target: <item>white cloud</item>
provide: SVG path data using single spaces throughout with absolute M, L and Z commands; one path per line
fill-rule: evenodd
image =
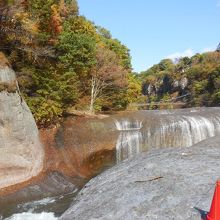
M 181 53 L 179 52 L 174 53 L 167 56 L 166 58 L 170 59 L 174 61 L 182 57 L 191 57 L 195 54 L 191 48 L 188 49 Z
M 214 47 L 208 47 L 203 49 L 201 52 L 202 53 L 213 51 L 217 50 L 216 49 L 216 47 L 212 46 Z
M 207 47 L 199 51 L 195 52 L 190 48 L 182 52 L 183 53 L 178 52 L 168 55 L 166 58 L 173 60 L 175 63 L 179 58 L 184 57 L 189 57 L 189 58 L 196 54 L 197 53 L 203 53 L 213 51 L 216 49 L 213 45 L 212 47 Z

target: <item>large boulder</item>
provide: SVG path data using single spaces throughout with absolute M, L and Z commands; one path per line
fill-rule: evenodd
M 111 220 L 120 220 L 124 219 L 129 220 L 139 219 L 160 220 L 168 220 L 172 219 L 179 220 L 201 220 L 199 212 L 193 207 L 197 207 L 203 210 L 209 210 L 215 186 L 215 182 L 220 175 L 220 162 L 219 158 L 220 152 L 220 137 L 215 137 L 206 140 L 192 147 L 188 148 L 171 149 L 155 150 L 149 153 L 145 153 L 130 160 L 125 161 L 103 173 L 90 181 L 82 190 L 76 198 L 71 207 L 61 216 L 60 220 L 70 220 L 74 219 L 81 220 L 88 219 Z
M 39 140 L 37 127 L 31 112 L 25 102 L 21 97 L 17 83 L 15 73 L 9 66 L 6 58 L 5 58 L 1 52 L 0 57 L 0 156 L 0 189 L 26 181 L 40 173 L 43 167 L 44 151 L 42 146 Z

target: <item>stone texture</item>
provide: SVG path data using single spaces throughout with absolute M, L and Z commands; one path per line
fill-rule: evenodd
M 39 174 L 43 167 L 44 150 L 39 140 L 37 127 L 33 117 L 28 107 L 24 101 L 20 96 L 18 91 L 11 93 L 5 91 L 1 91 L 0 94 L 0 189 L 16 184 L 23 182 Z M 6 65 L 5 66 L 1 65 L 0 68 L 0 83 L 8 83 L 8 84 L 16 82 L 15 74 L 13 70 Z
M 179 220 L 197 220 L 201 219 L 200 214 L 192 207 L 198 207 L 204 210 L 209 210 L 213 194 L 216 180 L 220 177 L 220 162 L 219 158 L 220 154 L 220 137 L 213 137 L 188 148 L 155 150 L 148 153 L 144 153 L 130 160 L 127 160 L 110 169 L 93 179 L 84 187 L 76 198 L 72 205 L 60 218 L 60 220 L 70 220 L 74 219 L 81 220 L 87 219 L 112 220 L 125 220 L 143 219 L 156 220 L 168 220 L 172 219 Z

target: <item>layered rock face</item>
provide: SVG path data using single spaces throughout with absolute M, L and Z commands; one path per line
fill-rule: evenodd
M 19 94 L 16 78 L 14 71 L 8 66 L 7 61 L 0 53 L 0 189 L 23 182 L 39 174 L 43 167 L 44 151 L 42 146 L 39 140 L 37 127 L 33 117 L 28 107 Z

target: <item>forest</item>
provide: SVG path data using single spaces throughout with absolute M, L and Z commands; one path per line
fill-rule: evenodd
M 165 59 L 161 61 L 146 71 L 141 72 L 139 76 L 142 83 L 142 93 L 147 96 L 146 101 L 152 104 L 150 109 L 158 108 L 153 104 L 156 102 L 177 102 L 179 97 L 185 103 L 184 107 L 214 106 L 220 106 L 220 55 L 219 48 L 214 52 L 209 52 L 201 54 L 197 54 L 191 57 L 183 57 L 174 61 L 169 59 Z M 169 107 L 172 108 L 172 103 Z
M 16 72 L 21 92 L 25 100 L 29 106 L 37 122 L 38 126 L 45 127 L 58 123 L 65 113 L 70 109 L 75 109 L 81 111 L 87 111 L 91 113 L 102 111 L 112 111 L 125 109 L 129 103 L 134 102 L 140 97 L 141 91 L 141 83 L 136 75 L 132 72 L 130 50 L 118 40 L 113 38 L 108 30 L 95 24 L 79 14 L 78 4 L 76 0 L 6 0 L 0 2 L 0 49 L 7 57 L 12 67 Z
M 179 97 L 184 97 L 180 100 L 186 103 L 184 107 L 201 106 L 218 106 L 220 102 L 220 55 L 219 50 L 202 54 L 197 54 L 190 58 L 184 57 L 174 61 L 166 58 L 149 69 L 140 73 L 134 73 L 132 69 L 130 50 L 117 39 L 114 39 L 109 31 L 103 27 L 97 25 L 80 14 L 76 0 L 5 0 L 0 2 L 0 49 L 7 57 L 12 67 L 16 72 L 21 93 L 31 110 L 39 127 L 47 127 L 58 123 L 67 112 L 71 110 L 86 111 L 92 114 L 96 112 L 125 110 L 130 107 L 132 103 L 152 103 L 150 109 L 159 108 L 153 103 L 158 102 L 176 102 Z M 14 91 L 16 87 L 6 89 Z M 5 89 L 1 84 L 0 90 Z

